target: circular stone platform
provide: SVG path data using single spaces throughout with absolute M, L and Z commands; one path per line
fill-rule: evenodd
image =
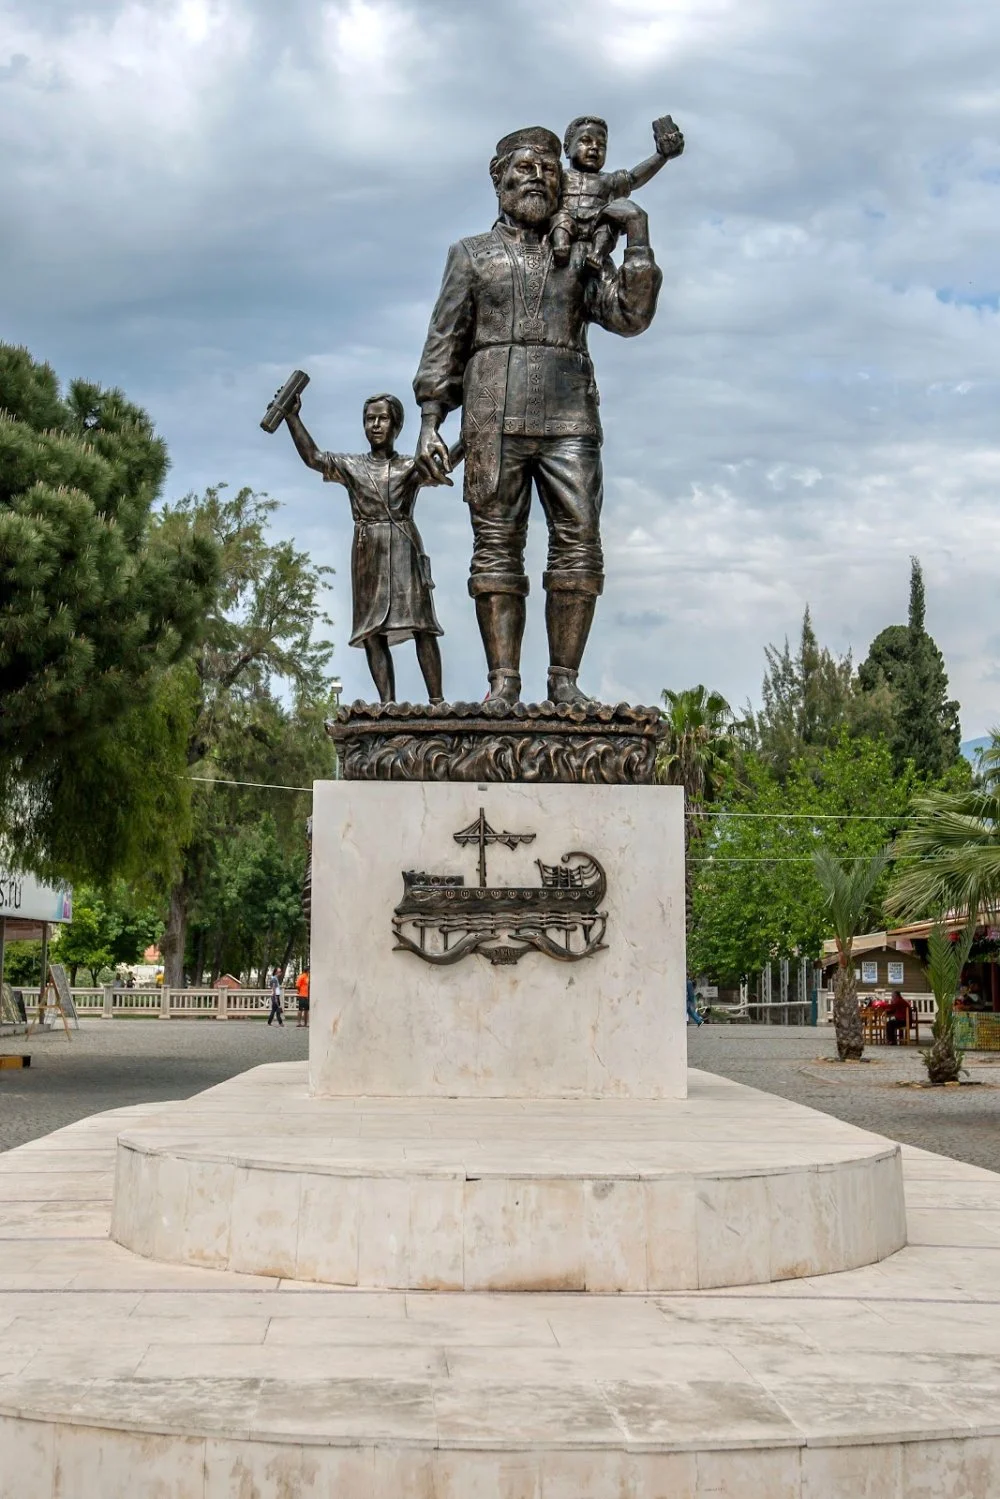
M 465 1290 L 679 1291 L 763 1283 L 851 1269 L 884 1259 L 907 1242 L 899 1147 L 830 1117 L 710 1075 L 692 1072 L 687 1101 L 313 1099 L 308 1095 L 306 1063 L 284 1063 L 258 1068 L 124 1130 L 118 1140 L 112 1235 L 122 1245 L 157 1260 L 371 1289 Z

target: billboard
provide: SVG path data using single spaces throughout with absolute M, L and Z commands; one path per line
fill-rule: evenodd
M 52 887 L 40 884 L 32 875 L 11 872 L 0 865 L 0 917 L 55 923 L 71 922 L 72 918 L 72 890 L 67 887 Z

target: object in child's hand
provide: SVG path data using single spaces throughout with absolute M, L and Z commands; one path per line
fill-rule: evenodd
M 276 394 L 267 409 L 260 425 L 263 430 L 271 434 L 275 433 L 286 418 L 290 407 L 296 396 L 299 396 L 309 383 L 310 378 L 304 371 L 295 370 Z

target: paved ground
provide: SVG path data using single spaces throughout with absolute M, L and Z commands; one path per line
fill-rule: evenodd
M 108 1237 L 116 1135 L 141 1124 L 141 1109 L 86 1120 L 0 1156 L 0 1499 L 233 1499 L 233 1495 L 394 1498 L 422 1495 L 670 1496 L 674 1499 L 996 1499 L 1000 1489 L 1000 1177 L 903 1146 L 909 1245 L 880 1263 L 844 1272 L 734 1288 L 661 1294 L 380 1292 L 164 1263 L 130 1252 Z M 752 1186 L 717 1220 L 731 1246 L 742 1243 Z M 307 1217 L 334 1237 L 340 1225 L 319 1196 Z M 395 1250 L 385 1197 L 367 1219 Z M 218 1221 L 204 1189 L 196 1221 L 203 1228 Z M 274 1244 L 281 1208 L 256 1220 Z M 842 1225 L 863 1232 L 869 1218 L 848 1211 Z
M 922 1079 L 925 1073 L 916 1048 L 870 1050 L 870 1062 L 842 1066 L 831 1061 L 835 1054 L 832 1029 L 708 1025 L 688 1031 L 691 1064 L 807 1105 L 898 1140 L 992 1170 L 1000 1169 L 1000 1055 L 978 1054 L 967 1059 L 973 1087 L 933 1090 L 899 1086 Z M 307 1034 L 287 1024 L 283 1032 L 262 1022 L 104 1021 L 84 1021 L 69 1045 L 61 1032 L 32 1039 L 0 1038 L 0 1051 L 31 1051 L 30 1070 L 0 1070 L 0 1150 L 5 1150 L 95 1113 L 124 1105 L 187 1097 L 263 1061 L 300 1059 L 307 1055 Z
M 1000 1054 L 971 1053 L 965 1058 L 972 1086 L 938 1089 L 902 1085 L 925 1081 L 926 1073 L 917 1047 L 870 1048 L 861 1064 L 837 1064 L 832 1028 L 708 1025 L 688 1028 L 690 1064 L 826 1112 L 854 1124 L 908 1144 L 994 1171 L 1000 1170 Z
M 281 1030 L 262 1021 L 235 1021 L 83 1020 L 68 1044 L 61 1026 L 54 1034 L 0 1038 L 0 1053 L 30 1052 L 30 1069 L 0 1069 L 0 1151 L 9 1149 L 93 1114 L 121 1106 L 186 1098 L 265 1061 L 302 1059 L 308 1055 L 307 1030 L 296 1028 L 294 1019 Z

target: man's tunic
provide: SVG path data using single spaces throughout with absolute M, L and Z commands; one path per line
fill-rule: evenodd
M 599 397 L 587 344 L 587 325 L 591 322 L 626 337 L 643 332 L 652 321 L 662 276 L 648 248 L 629 248 L 619 269 L 607 258 L 599 275 L 584 267 L 585 246 L 574 246 L 567 267 L 554 266 L 548 243 L 525 239 L 516 229 L 499 222 L 489 233 L 462 240 L 452 247 L 413 388 L 420 407 L 437 406 L 442 416 L 461 405 L 465 463 L 464 493 L 476 528 L 477 515 L 503 501 L 504 438 L 543 439 L 542 447 L 569 438 L 600 442 Z M 600 502 L 600 458 L 581 465 L 574 498 L 581 512 L 590 507 L 594 530 Z M 517 571 L 518 560 L 511 554 L 510 571 Z

